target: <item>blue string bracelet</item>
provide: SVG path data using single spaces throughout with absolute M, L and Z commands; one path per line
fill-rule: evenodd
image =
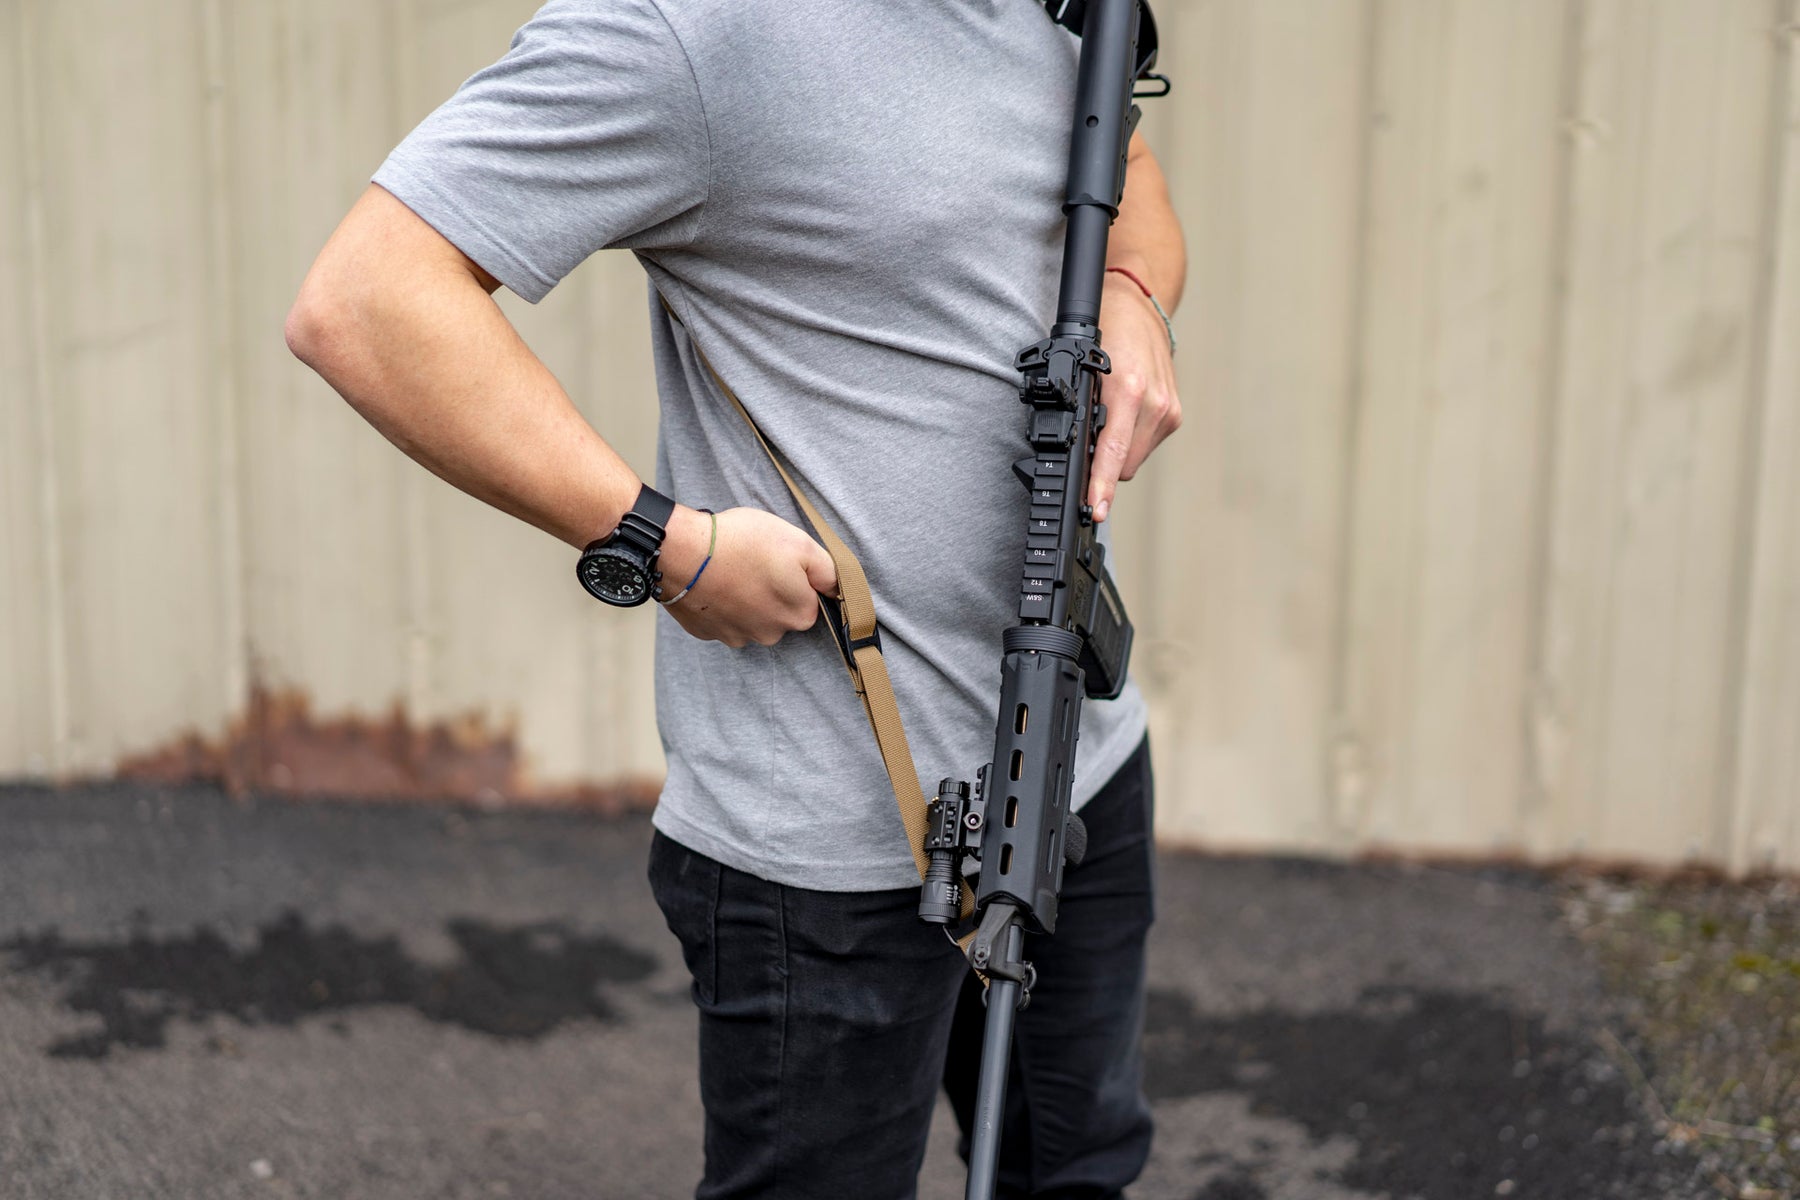
M 717 529 L 717 518 L 713 510 L 703 508 L 696 511 L 707 513 L 711 519 L 711 535 L 707 554 L 695 575 L 681 591 L 666 601 L 659 601 L 666 607 L 671 606 L 686 596 L 699 581 L 710 562 L 716 549 Z

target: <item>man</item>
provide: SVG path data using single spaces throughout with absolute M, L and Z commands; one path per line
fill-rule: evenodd
M 507 56 L 472 79 L 397 148 L 319 256 L 288 319 L 289 345 L 384 434 L 435 474 L 579 548 L 606 537 L 656 497 L 589 426 L 490 300 L 501 283 L 533 302 L 596 249 L 632 248 L 649 276 L 661 410 L 656 490 L 675 500 L 659 550 L 656 710 L 668 762 L 649 873 L 694 979 L 707 1124 L 703 1197 L 911 1196 L 940 1077 L 966 1124 L 979 1045 L 980 995 L 954 945 L 915 918 L 918 879 L 876 746 L 818 611 L 836 573 L 747 427 L 713 382 L 700 354 L 729 382 L 805 491 L 862 559 L 883 620 L 886 660 L 921 776 L 966 775 L 992 746 L 1000 630 L 1013 622 L 1026 497 L 1007 468 L 1023 450 L 1013 353 L 1043 335 L 1055 304 L 1077 43 L 1030 0 L 781 0 L 552 0 L 517 35 Z M 1069 873 L 1057 937 L 1027 944 L 1042 979 L 1017 1035 L 1002 1162 L 1004 1195 L 1114 1197 L 1141 1169 L 1150 1139 L 1136 1050 L 1150 909 L 1149 780 L 1143 702 L 1134 685 L 1117 701 L 1087 705 L 1074 793 L 1091 829 L 1088 862 Z M 1182 242 L 1155 159 L 1139 139 L 1111 249 L 1101 324 L 1114 367 L 1089 495 L 1097 516 L 1179 419 L 1167 328 L 1150 295 L 1173 310 L 1186 268 Z

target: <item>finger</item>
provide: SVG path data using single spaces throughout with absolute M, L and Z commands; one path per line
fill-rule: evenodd
M 1095 522 L 1105 521 L 1119 480 L 1125 472 L 1137 427 L 1140 397 L 1128 389 L 1108 400 L 1108 421 L 1097 442 L 1090 471 L 1088 504 L 1092 507 Z
M 809 585 L 814 592 L 833 597 L 839 596 L 839 579 L 835 564 L 828 553 L 814 542 L 813 553 L 809 554 L 804 564 Z
M 791 577 L 788 585 L 783 587 L 777 601 L 777 607 L 770 612 L 770 619 L 781 622 L 777 636 L 786 632 L 811 628 L 817 620 L 822 601 L 820 593 L 810 587 L 795 587 Z
M 808 601 L 792 628 L 797 631 L 804 631 L 813 628 L 818 622 L 823 611 L 824 602 L 819 593 L 810 591 Z
M 1179 423 L 1178 407 L 1172 393 L 1163 393 L 1146 402 L 1140 409 L 1128 451 L 1125 455 L 1120 478 L 1125 481 L 1133 478 L 1151 454 L 1174 430 Z
M 1091 474 L 1088 503 L 1092 510 L 1095 523 L 1106 519 L 1123 470 L 1129 446 L 1122 438 L 1103 438 L 1096 448 Z

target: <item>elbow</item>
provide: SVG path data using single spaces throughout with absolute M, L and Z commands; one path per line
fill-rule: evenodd
M 289 309 L 284 326 L 285 342 L 295 357 L 321 373 L 333 344 L 341 341 L 343 305 L 340 299 L 329 294 L 310 277 Z
M 314 269 L 299 291 L 284 321 L 284 336 L 288 350 L 355 408 L 378 362 L 373 339 L 377 326 L 370 296 L 352 284 L 334 283 L 332 273 Z

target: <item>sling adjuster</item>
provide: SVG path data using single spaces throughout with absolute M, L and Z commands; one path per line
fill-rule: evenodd
M 880 627 L 877 622 L 869 636 L 859 638 L 852 637 L 848 619 L 839 603 L 826 599 L 821 602 L 821 608 L 847 670 L 858 680 L 860 691 L 860 673 L 856 665 L 855 656 L 857 651 L 873 647 L 878 654 L 883 652 Z

